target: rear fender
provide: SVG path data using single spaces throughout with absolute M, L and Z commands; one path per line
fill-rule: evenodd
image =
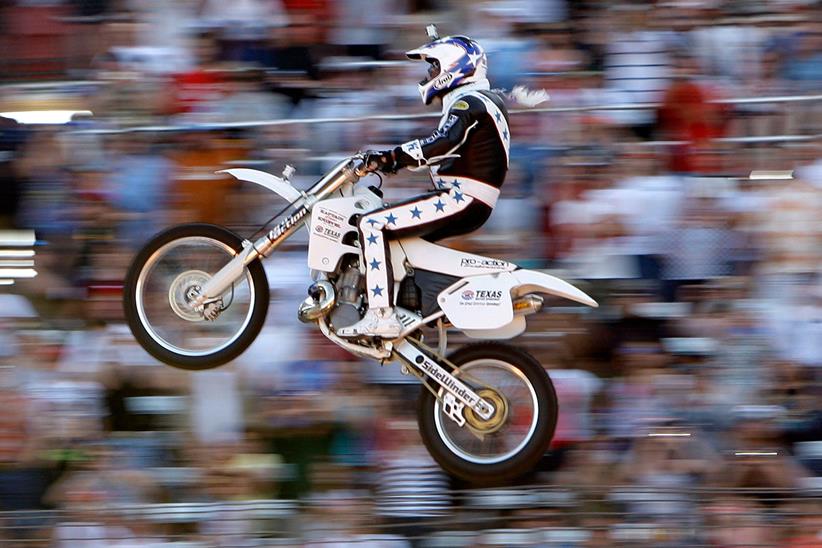
M 504 272 L 467 277 L 456 282 L 438 294 L 438 303 L 448 319 L 454 327 L 463 330 L 470 336 L 482 333 L 488 336 L 497 330 L 502 338 L 515 336 L 524 329 L 524 321 L 514 314 L 513 300 L 530 293 L 546 293 L 594 307 L 598 306 L 595 300 L 569 283 L 548 274 L 527 270 L 518 270 L 511 272 Z
M 598 307 L 598 303 L 588 295 L 568 282 L 554 276 L 541 272 L 529 270 L 517 270 L 510 273 L 516 280 L 516 285 L 512 288 L 514 297 L 519 297 L 529 293 L 545 293 L 577 302 L 594 308 Z

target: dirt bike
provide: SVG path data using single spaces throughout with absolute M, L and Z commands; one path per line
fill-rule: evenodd
M 537 293 L 554 295 L 594 307 L 598 303 L 573 285 L 545 273 L 522 269 L 510 262 L 458 251 L 416 237 L 389 241 L 394 276 L 397 312 L 404 329 L 398 338 L 389 341 L 366 337 L 350 340 L 335 335 L 336 330 L 360 320 L 367 303 L 364 288 L 365 269 L 356 228 L 359 216 L 385 206 L 380 189 L 357 182 L 368 173 L 362 153 L 343 160 L 305 192 L 290 184 L 291 167 L 280 177 L 252 169 L 228 169 L 223 173 L 267 188 L 291 203 L 284 218 L 253 242 L 222 227 L 208 224 L 182 224 L 155 235 L 135 257 L 124 283 L 124 309 L 131 331 L 144 349 L 165 364 L 193 371 L 217 367 L 237 357 L 254 341 L 264 323 L 269 302 L 269 285 L 261 262 L 304 225 L 309 228 L 308 263 L 313 281 L 296 314 L 301 321 L 315 323 L 326 338 L 356 355 L 387 363 L 399 360 L 403 373 L 415 375 L 423 383 L 418 409 L 419 431 L 429 452 L 446 471 L 467 481 L 493 483 L 528 473 L 543 454 L 554 433 L 559 408 L 550 377 L 537 360 L 520 348 L 494 340 L 514 338 L 526 329 L 526 316 L 538 312 L 544 301 Z M 485 341 L 468 345 L 446 356 L 448 328 Z M 424 344 L 423 326 L 438 333 L 436 348 Z

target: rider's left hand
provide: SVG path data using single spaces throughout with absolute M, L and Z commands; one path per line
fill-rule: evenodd
M 389 174 L 397 173 L 396 160 L 393 151 L 375 151 L 371 150 L 365 152 L 365 169 L 370 172 L 373 171 L 380 171 Z

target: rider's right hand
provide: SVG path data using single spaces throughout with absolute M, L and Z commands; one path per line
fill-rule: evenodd
M 364 160 L 365 164 L 364 168 L 366 172 L 380 171 L 389 174 L 397 173 L 396 160 L 393 151 L 375 151 L 372 150 L 364 152 Z

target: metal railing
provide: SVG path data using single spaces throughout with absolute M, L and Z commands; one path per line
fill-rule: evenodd
M 438 516 L 416 519 L 413 529 L 402 517 L 381 516 L 381 505 L 390 500 L 393 506 L 407 504 L 409 519 L 420 502 L 419 496 L 373 497 L 367 493 L 346 491 L 328 492 L 328 496 L 301 500 L 256 500 L 237 502 L 102 505 L 76 507 L 69 510 L 43 510 L 0 512 L 0 546 L 4 541 L 23 546 L 48 542 L 54 535 L 70 536 L 73 528 L 85 527 L 83 541 L 134 538 L 123 527 L 139 530 L 158 528 L 148 535 L 170 542 L 195 542 L 194 546 L 270 546 L 332 543 L 341 539 L 354 544 L 372 541 L 378 536 L 414 540 L 428 546 L 460 546 L 459 538 L 471 545 L 481 542 L 493 545 L 504 541 L 504 545 L 540 545 L 564 539 L 567 546 L 577 546 L 599 531 L 615 542 L 639 546 L 666 538 L 677 546 L 710 546 L 709 536 L 720 529 L 743 527 L 777 533 L 796 531 L 802 519 L 820 517 L 820 489 L 717 488 L 697 487 L 667 488 L 638 486 L 598 487 L 533 485 L 512 488 L 450 491 L 447 495 L 452 505 Z M 355 537 L 345 523 L 353 517 L 371 525 L 369 532 Z M 355 510 L 361 502 L 375 510 L 364 516 Z M 781 546 L 780 540 L 745 546 Z M 731 524 L 717 522 L 722 515 L 731 517 Z M 121 525 L 104 534 L 105 525 Z M 94 526 L 100 527 L 95 538 Z
M 0 230 L 0 286 L 14 285 L 16 279 L 33 278 L 38 274 L 34 268 L 35 262 L 35 252 L 33 248 L 36 243 L 36 238 L 33 230 L 14 231 L 8 230 Z
M 148 132 L 153 133 L 198 130 L 248 129 L 294 125 L 310 125 L 336 123 L 359 123 L 373 121 L 402 121 L 440 118 L 442 113 L 409 113 L 407 114 L 392 114 L 311 118 L 295 118 L 223 123 L 198 123 L 174 125 L 153 125 L 122 128 L 104 128 L 73 130 L 79 134 L 114 134 Z M 516 108 L 508 111 L 512 115 L 531 114 L 637 110 L 645 110 L 659 108 L 661 103 L 640 103 L 630 104 L 620 103 L 601 105 L 584 105 L 561 107 Z M 822 94 L 718 99 L 709 102 L 716 104 L 728 104 L 732 105 L 802 103 L 822 101 Z M 822 134 L 809 135 L 770 136 L 796 140 L 804 140 L 820 138 Z M 744 142 L 737 139 L 762 139 L 768 137 L 739 137 L 718 139 L 721 142 Z M 666 140 L 666 144 L 677 143 Z

